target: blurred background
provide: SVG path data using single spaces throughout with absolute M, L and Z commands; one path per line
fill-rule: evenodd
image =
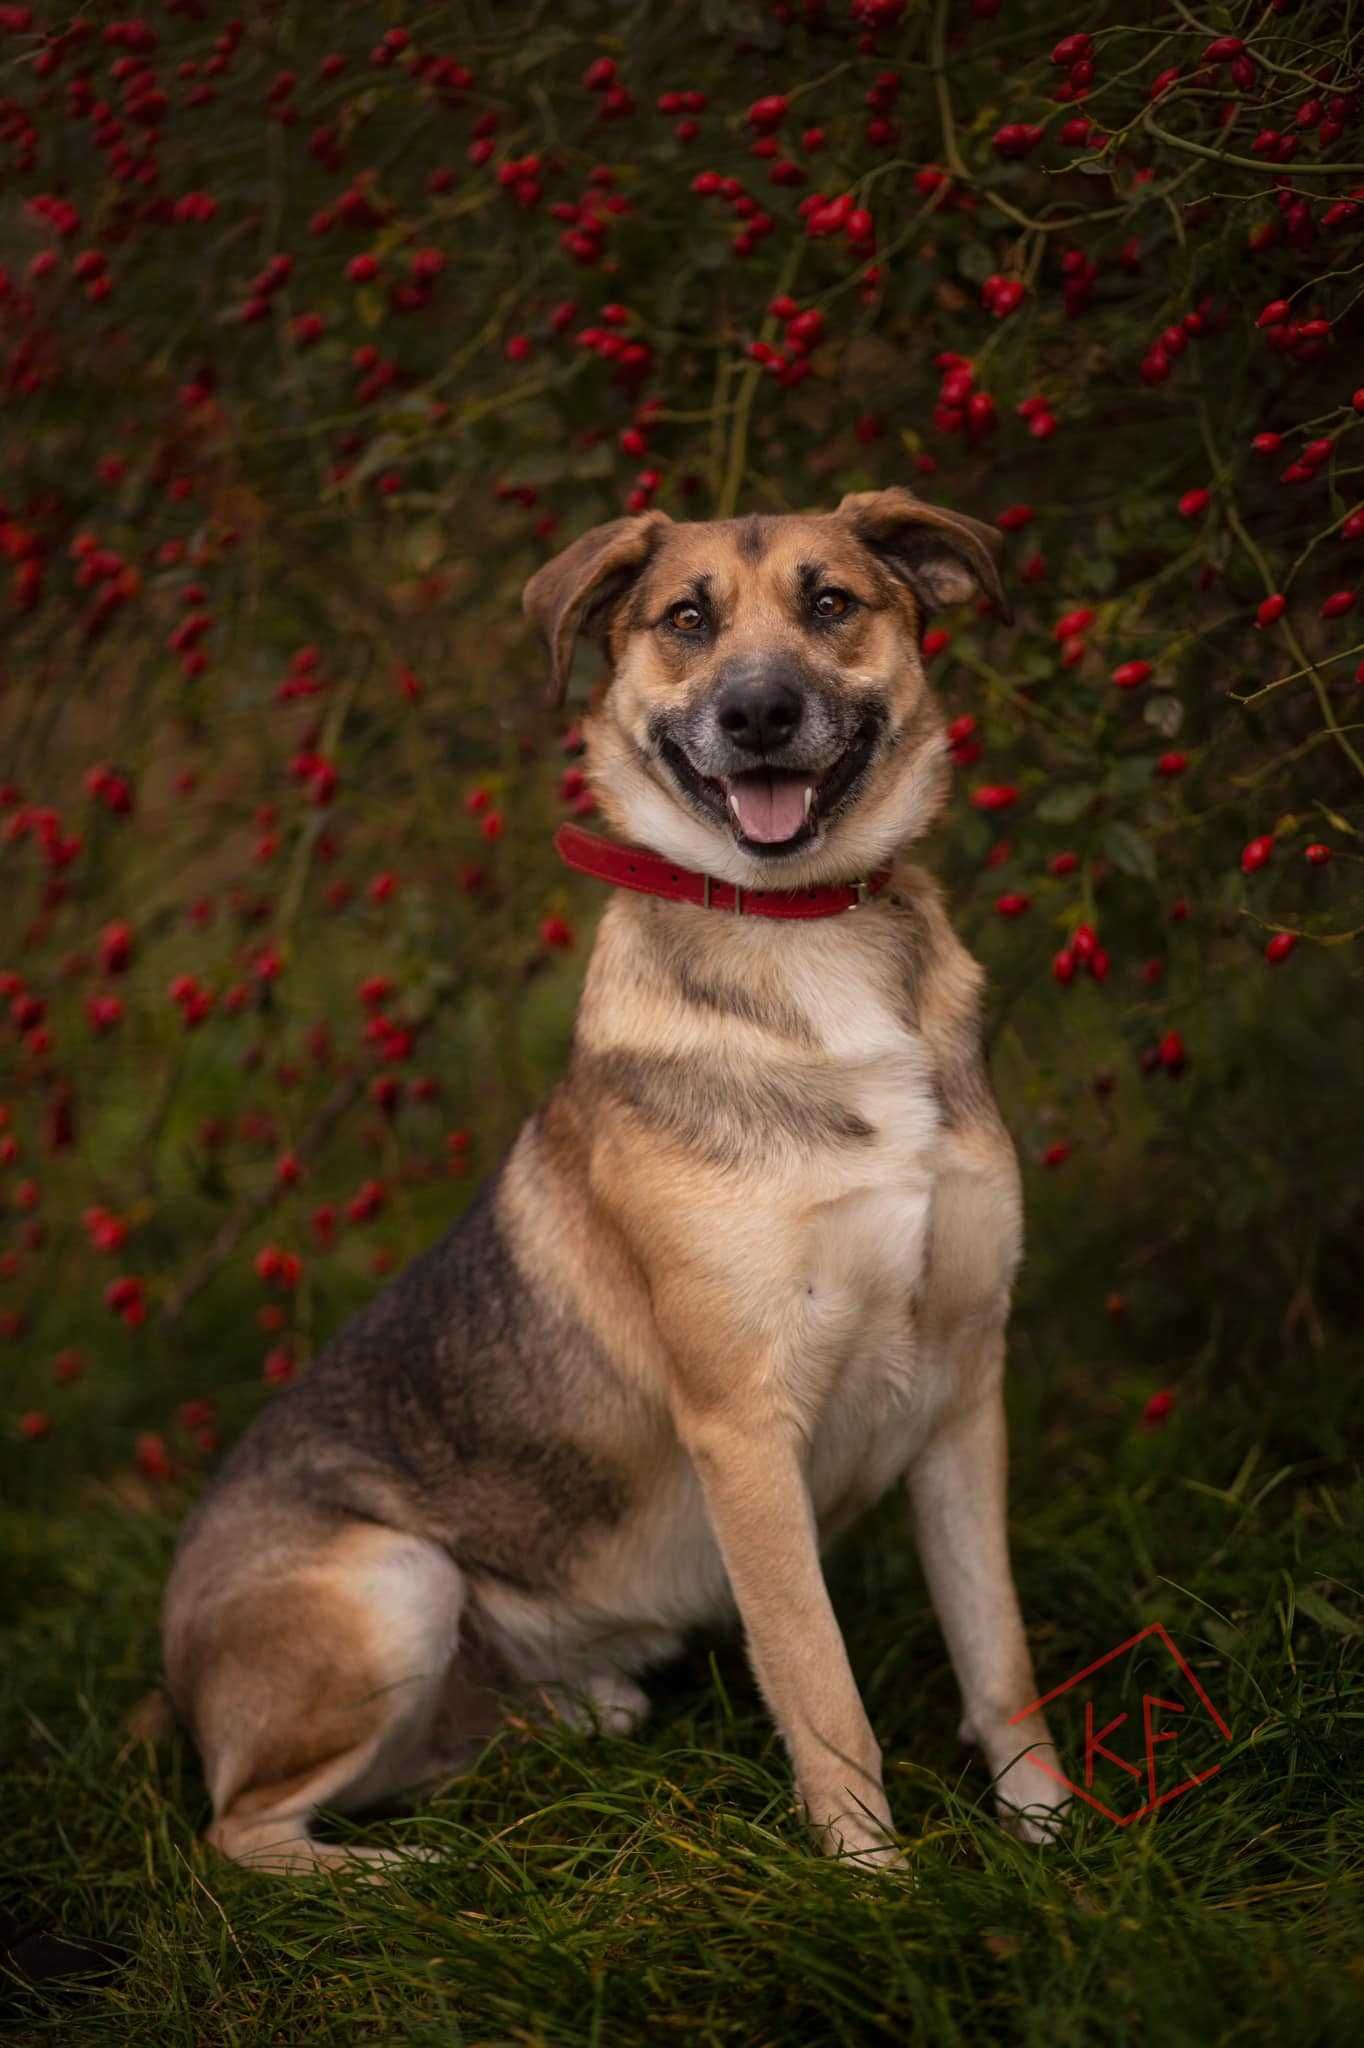
M 559 867 L 549 844 L 559 818 L 593 816 L 576 722 L 594 667 L 585 652 L 563 716 L 542 709 L 543 663 L 520 620 L 519 587 L 546 556 L 594 522 L 657 504 L 677 519 L 832 504 L 843 491 L 897 483 L 1001 525 L 1017 625 L 949 615 L 929 635 L 930 674 L 952 716 L 957 793 L 933 848 L 960 930 L 989 969 L 992 1066 L 1028 1177 L 1029 1246 L 1016 1339 L 1065 1417 L 1071 1398 L 1123 1429 L 1216 1425 L 1216 1386 L 1312 1371 L 1358 1324 L 1361 840 L 1364 811 L 1364 360 L 1359 258 L 1364 194 L 1357 51 L 1333 5 L 1271 7 L 1252 47 L 1231 31 L 1239 10 L 1092 10 L 997 1 L 470 5 L 117 11 L 0 8 L 0 607 L 0 1321 L 7 1484 L 17 1506 L 105 1498 L 169 1511 L 258 1403 L 299 1372 L 340 1317 L 452 1218 L 561 1067 L 602 891 Z

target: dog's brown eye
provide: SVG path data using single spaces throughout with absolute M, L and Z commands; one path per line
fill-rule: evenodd
M 845 592 L 833 588 L 819 592 L 813 601 L 813 609 L 816 616 L 822 619 L 835 619 L 844 616 L 850 608 L 851 600 Z
M 667 621 L 674 629 L 686 633 L 698 632 L 704 624 L 703 614 L 697 604 L 687 601 L 673 606 L 667 613 Z

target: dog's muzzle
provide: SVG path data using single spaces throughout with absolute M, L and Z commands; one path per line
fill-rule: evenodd
M 732 675 L 680 721 L 661 723 L 654 736 L 661 756 L 686 795 L 717 821 L 724 820 L 744 846 L 761 853 L 786 853 L 809 843 L 851 793 L 870 759 L 885 720 L 884 707 L 869 703 L 854 720 L 846 703 L 831 704 L 825 693 L 771 669 Z

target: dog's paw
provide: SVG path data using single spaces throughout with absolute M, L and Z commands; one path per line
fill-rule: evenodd
M 867 1814 L 842 1815 L 818 1827 L 816 1831 L 823 1852 L 833 1860 L 855 1872 L 881 1874 L 900 1872 L 907 1868 L 906 1858 L 889 1834 L 889 1820 L 883 1826 Z
M 1048 1743 L 1010 1761 L 995 1779 L 995 1796 L 1001 1822 L 1017 1839 L 1034 1844 L 1055 1843 L 1062 1832 L 1072 1796 L 1069 1786 L 1061 1780 L 1059 1761 L 1053 1747 Z
M 629 1735 L 647 1719 L 651 1704 L 645 1691 L 631 1678 L 621 1673 L 600 1673 L 584 1677 L 572 1683 L 558 1682 L 537 1687 L 535 1696 L 555 1720 L 582 1734 Z

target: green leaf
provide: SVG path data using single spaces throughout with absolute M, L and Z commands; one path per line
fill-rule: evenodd
M 1089 808 L 1097 793 L 1092 784 L 1073 784 L 1055 789 L 1042 798 L 1036 807 L 1035 816 L 1044 822 L 1067 823 L 1075 821 Z
M 963 245 L 958 254 L 958 269 L 962 276 L 978 285 L 986 278 L 999 270 L 999 262 L 993 250 L 983 242 L 973 241 Z
M 1113 821 L 1105 827 L 1101 840 L 1102 850 L 1120 871 L 1154 881 L 1156 874 L 1155 859 L 1149 843 L 1131 826 L 1121 821 Z
M 1110 772 L 1109 785 L 1111 793 L 1120 798 L 1129 798 L 1147 794 L 1152 786 L 1155 763 L 1150 755 L 1141 754 L 1126 757 L 1115 764 Z
M 1314 1588 L 1296 1589 L 1295 1602 L 1297 1610 L 1307 1615 L 1318 1624 L 1336 1632 L 1348 1635 L 1364 1634 L 1364 1623 L 1344 1614 Z

